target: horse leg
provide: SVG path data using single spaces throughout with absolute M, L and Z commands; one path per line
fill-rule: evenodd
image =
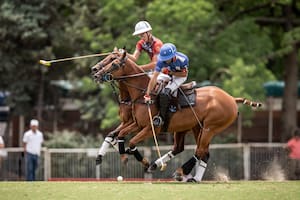
M 148 138 L 151 137 L 151 129 L 150 125 L 149 125 L 145 127 L 130 140 L 129 143 L 130 154 L 133 154 L 137 161 L 141 162 L 144 167 L 144 169 L 146 172 L 150 165 L 148 160 L 141 155 L 136 146 L 139 142 L 143 141 Z
M 132 122 L 132 123 L 125 127 L 121 129 L 118 135 L 118 139 L 119 151 L 121 158 L 122 161 L 125 165 L 128 161 L 128 158 L 126 154 L 126 153 L 130 153 L 129 152 L 128 150 L 125 150 L 125 144 L 124 146 L 125 140 L 125 136 L 129 134 L 130 132 L 134 132 L 138 130 L 138 128 L 139 128 L 135 122 Z
M 196 182 L 200 182 L 202 179 L 206 169 L 208 160 L 209 158 L 209 144 L 212 138 L 216 132 L 212 127 L 210 130 L 204 130 L 202 136 L 198 138 L 196 153 L 195 154 L 199 159 L 196 165 L 195 172 L 195 176 L 191 179 L 187 181 Z
M 117 128 L 109 133 L 108 133 L 103 142 L 99 148 L 98 155 L 96 159 L 96 165 L 98 165 L 102 163 L 102 157 L 106 154 L 110 144 L 111 145 L 112 145 L 115 150 L 119 151 L 117 144 L 117 142 L 116 138 L 119 132 L 121 127 L 122 127 L 122 124 L 120 124 Z
M 169 153 L 164 154 L 162 157 L 151 163 L 150 168 L 149 166 L 148 172 L 151 172 L 155 170 L 163 164 L 166 163 L 176 156 L 177 154 L 181 153 L 184 149 L 184 143 L 185 135 L 187 131 L 182 131 L 184 132 L 174 132 L 174 143 L 173 150 L 168 152 Z
M 211 128 L 207 129 L 203 129 L 202 135 L 199 135 L 197 143 L 197 148 L 194 156 L 198 158 L 197 164 L 196 162 L 195 176 L 187 181 L 190 182 L 200 182 L 202 179 L 206 169 L 208 160 L 209 158 L 209 146 L 210 142 L 214 135 L 215 135 L 225 129 L 228 125 L 229 124 L 218 125 L 220 124 L 214 124 L 216 125 L 212 125 L 208 126 Z
M 200 160 L 198 155 L 195 153 L 196 154 L 192 157 L 179 168 L 175 171 L 174 176 L 174 178 L 178 181 L 187 181 L 191 179 L 192 177 L 192 175 L 190 174 L 192 170 L 199 161 Z M 201 126 L 197 126 L 192 129 L 193 131 L 195 140 L 198 145 L 199 141 L 199 137 L 200 139 L 204 133 L 204 129 L 205 131 L 206 129 L 199 127 Z
M 124 144 L 125 140 L 125 136 L 129 134 L 132 130 L 133 128 L 137 126 L 135 122 L 131 121 L 129 122 L 128 122 L 124 124 L 119 128 L 120 130 L 117 136 L 118 139 L 119 151 L 120 154 L 125 153 L 125 148 Z

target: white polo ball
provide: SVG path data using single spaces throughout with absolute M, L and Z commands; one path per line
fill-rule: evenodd
M 122 176 L 118 176 L 117 179 L 117 181 L 123 181 L 123 177 Z

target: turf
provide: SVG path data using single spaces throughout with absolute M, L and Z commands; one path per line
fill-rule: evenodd
M 100 200 L 113 200 L 118 199 L 127 200 L 142 200 L 146 199 L 165 200 L 189 200 L 198 199 L 209 200 L 213 199 L 222 200 L 243 199 L 260 200 L 275 199 L 286 200 L 300 199 L 300 181 L 287 181 L 279 182 L 257 181 L 208 182 L 203 182 L 198 184 L 192 183 L 154 182 L 130 182 L 121 182 L 0 182 L 0 200 L 24 200 L 28 199 L 32 200 L 36 199 L 41 200 L 62 200 L 66 199 L 77 200 L 91 200 L 95 199 Z

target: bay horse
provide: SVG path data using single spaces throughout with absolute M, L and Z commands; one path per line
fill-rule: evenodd
M 193 130 L 196 141 L 196 145 L 195 154 L 189 160 L 176 170 L 175 177 L 178 180 L 183 180 L 184 177 L 188 177 L 193 168 L 196 166 L 196 175 L 187 181 L 201 181 L 206 168 L 209 157 L 209 144 L 213 137 L 225 129 L 236 120 L 238 113 L 238 103 L 242 103 L 249 106 L 258 107 L 262 104 L 250 101 L 246 99 L 233 97 L 220 88 L 213 86 L 207 86 L 196 89 L 196 102 L 194 106 L 180 109 L 172 115 L 167 131 L 172 133 L 176 132 L 175 140 L 175 144 L 184 138 L 184 134 L 189 130 Z M 137 149 L 136 145 L 140 142 L 152 136 L 150 121 L 147 111 L 148 105 L 144 103 L 143 97 L 148 86 L 149 78 L 134 62 L 127 58 L 125 50 L 122 55 L 118 55 L 119 57 L 100 69 L 93 77 L 100 83 L 116 80 L 120 83 L 123 82 L 127 85 L 127 90 L 132 102 L 132 109 L 133 115 L 138 131 L 135 136 L 130 139 L 129 144 L 130 149 L 140 162 L 143 158 Z M 155 103 L 150 105 L 151 112 L 155 115 L 159 112 Z M 168 155 L 164 155 L 158 160 L 165 162 L 169 161 L 172 156 Z M 155 127 L 155 134 L 160 133 L 161 127 Z M 152 167 L 154 168 L 159 162 L 155 161 Z M 157 95 L 151 94 L 153 100 Z

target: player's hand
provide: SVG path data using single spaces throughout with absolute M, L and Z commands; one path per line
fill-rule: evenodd
M 162 68 L 162 73 L 163 73 L 167 75 L 171 72 L 170 71 L 169 69 L 165 67 L 166 68 Z
M 151 102 L 151 96 L 146 94 L 145 96 L 144 94 L 144 102 L 148 104 L 152 103 Z

